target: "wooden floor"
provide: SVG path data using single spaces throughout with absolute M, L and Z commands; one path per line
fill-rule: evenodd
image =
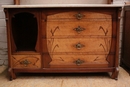
M 107 73 L 98 73 L 88 74 L 90 73 L 84 74 L 19 74 L 15 80 L 11 81 L 10 82 L 8 78 L 7 77 L 7 71 L 6 71 L 1 74 L 0 75 L 0 87 L 130 87 L 130 77 L 128 73 L 122 68 L 120 66 L 119 70 L 120 69 L 118 80 L 111 79 Z

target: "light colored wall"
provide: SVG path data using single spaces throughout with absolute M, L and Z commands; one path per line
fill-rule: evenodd
M 7 4 L 5 5 L 9 4 L 13 4 L 13 0 L 0 0 L 0 66 L 3 65 L 7 65 L 8 63 L 7 58 L 8 60 L 7 53 L 7 46 L 6 31 L 6 26 L 5 19 L 5 15 L 3 11 L 3 7 L 2 9 L 1 5 Z M 95 3 L 95 2 L 98 3 L 107 3 L 107 0 L 98 0 L 99 1 L 97 2 L 97 0 L 26 0 L 21 0 L 21 4 L 31 4 L 35 3 L 36 4 L 40 4 L 40 1 L 44 2 L 45 3 L 71 3 L 75 4 L 72 2 L 79 3 L 85 3 L 83 4 L 88 3 Z M 116 3 L 120 3 L 119 2 L 121 3 L 125 1 L 130 1 L 130 0 L 113 0 L 115 4 Z M 120 32 L 122 35 L 122 27 L 123 25 L 121 21 L 121 32 Z M 121 49 L 121 46 L 120 47 Z
M 8 4 L 13 4 L 13 0 L 0 0 L 0 65 L 7 65 L 8 63 L 7 58 L 8 60 L 7 53 L 7 43 L 6 30 L 5 16 L 5 15 L 3 11 L 3 7 L 2 9 L 1 5 Z
M 130 1 L 130 0 L 113 0 L 113 3 L 116 4 L 121 4 L 119 3 L 124 4 L 122 3 L 126 2 Z
M 97 0 L 99 1 L 95 0 L 20 0 L 20 3 L 23 4 L 64 4 L 62 3 L 67 4 L 87 4 L 98 3 L 96 4 L 103 3 L 107 3 L 107 0 Z

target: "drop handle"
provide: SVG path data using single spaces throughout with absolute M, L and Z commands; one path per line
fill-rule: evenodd
M 73 62 L 77 65 L 82 65 L 80 64 L 84 63 L 84 61 L 79 59 Z
M 79 20 L 80 20 L 84 17 L 86 16 L 80 13 L 77 14 L 75 14 L 75 17 Z
M 86 46 L 84 45 L 79 43 L 75 45 L 76 50 L 77 49 L 80 49 Z
M 78 27 L 73 29 L 74 30 L 79 34 L 80 32 L 85 30 L 86 29 L 79 26 Z
M 26 67 L 30 64 L 32 63 L 26 59 L 26 60 L 20 62 L 20 64 L 24 65 Z

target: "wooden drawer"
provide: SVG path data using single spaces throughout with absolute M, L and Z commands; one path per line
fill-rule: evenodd
M 12 62 L 12 66 L 16 68 L 41 68 L 41 55 L 13 55 L 11 56 Z
M 93 38 L 90 37 L 86 38 L 77 38 L 73 39 L 75 38 L 61 39 L 48 39 L 47 41 L 48 47 L 47 45 L 48 50 L 50 53 L 61 52 L 84 52 L 97 53 L 95 52 L 108 53 L 110 51 L 111 43 L 111 38 Z M 44 48 L 43 49 L 44 51 Z
M 107 59 L 108 55 L 81 55 L 75 54 L 77 55 L 51 55 L 52 59 L 52 60 L 49 65 L 51 66 L 49 67 L 68 67 L 66 68 L 70 67 L 68 68 L 75 67 L 108 67 L 110 65 L 108 60 Z
M 93 36 L 97 35 L 100 36 L 98 35 L 107 36 L 111 36 L 112 34 L 112 22 L 111 18 L 110 20 L 102 20 L 102 22 L 99 18 L 99 20 L 91 21 L 84 21 L 86 22 L 82 21 L 67 21 L 69 22 L 64 21 L 48 22 L 47 23 L 47 38 L 49 38 L 59 36 L 64 36 L 79 35 L 95 35 Z
M 80 10 L 78 11 L 74 11 L 68 12 L 70 11 L 56 13 L 51 15 L 47 16 L 47 20 L 49 21 L 54 20 L 64 19 L 64 20 L 68 19 L 66 20 L 71 19 L 75 19 L 80 20 L 90 18 L 94 18 L 98 19 L 99 18 L 105 18 L 105 19 L 109 18 L 107 19 L 112 18 L 112 14 L 107 14 L 104 12 L 105 13 L 101 12 L 91 11 L 86 10 L 82 11 Z M 44 11 L 43 13 L 43 18 L 44 16 Z

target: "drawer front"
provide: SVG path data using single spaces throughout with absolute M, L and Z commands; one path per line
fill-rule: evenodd
M 85 52 L 96 53 L 100 53 L 98 52 L 103 53 L 108 53 L 110 49 L 111 45 L 111 38 L 93 38 L 89 37 L 91 38 L 78 38 L 72 39 L 74 38 L 70 39 L 71 38 L 65 39 L 48 39 L 47 41 L 48 47 L 47 47 L 49 52 L 51 53 L 62 52 Z
M 61 36 L 61 37 L 64 36 L 69 36 L 67 37 L 74 35 L 72 36 L 76 35 L 80 35 L 78 36 L 85 35 L 94 35 L 94 36 L 98 35 L 99 37 L 99 35 L 106 36 L 111 36 L 112 32 L 112 20 L 106 20 L 100 21 L 100 19 L 96 21 L 82 21 L 84 22 L 80 21 L 76 22 L 78 21 L 67 21 L 69 22 L 64 21 L 48 22 L 47 23 L 47 38 L 49 38 Z
M 49 67 L 64 67 L 68 68 L 69 65 L 69 68 L 74 67 L 96 67 L 94 68 L 99 67 L 109 67 L 110 63 L 109 65 L 109 60 L 107 60 L 108 55 L 81 55 L 75 54 L 77 55 L 50 55 L 52 56 L 52 60 L 49 65 L 51 66 Z
M 11 56 L 12 60 L 12 63 L 13 67 L 18 68 L 41 68 L 41 55 L 13 55 Z
M 85 10 L 87 11 L 74 11 L 68 12 L 70 11 L 66 12 L 61 12 L 50 15 L 46 18 L 49 20 L 53 20 L 62 19 L 68 19 L 66 20 L 71 19 L 75 19 L 80 20 L 90 18 L 112 18 L 111 14 L 107 14 L 100 12 L 95 12 L 89 11 Z M 44 18 L 44 14 L 43 12 L 43 16 Z

